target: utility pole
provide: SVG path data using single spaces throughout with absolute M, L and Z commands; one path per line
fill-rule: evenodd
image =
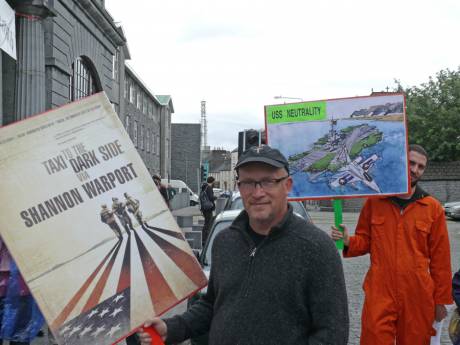
M 207 148 L 207 128 L 206 109 L 206 101 L 204 100 L 202 101 L 201 102 L 201 129 L 202 133 L 201 134 L 202 150 L 206 150 Z

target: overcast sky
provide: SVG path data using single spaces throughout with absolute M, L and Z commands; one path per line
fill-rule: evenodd
M 264 105 L 284 102 L 273 97 L 279 95 L 310 100 L 365 95 L 394 86 L 394 79 L 399 79 L 404 86 L 419 85 L 442 69 L 457 69 L 460 64 L 460 1 L 456 0 L 389 0 L 385 1 L 363 0 L 346 1 L 340 0 L 309 1 L 305 0 L 235 0 L 231 1 L 207 0 L 138 0 L 130 2 L 119 0 L 106 0 L 106 7 L 116 22 L 122 23 L 132 58 L 128 63 L 155 94 L 171 94 L 174 105 L 173 123 L 200 123 L 201 100 L 207 101 L 208 143 L 211 147 L 223 147 L 231 150 L 237 146 L 237 132 L 246 128 L 263 128 Z

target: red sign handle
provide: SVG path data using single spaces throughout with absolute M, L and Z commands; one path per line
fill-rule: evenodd
M 149 334 L 152 340 L 152 345 L 164 345 L 164 343 L 161 338 L 160 336 L 154 328 L 150 327 L 144 327 L 143 330 Z

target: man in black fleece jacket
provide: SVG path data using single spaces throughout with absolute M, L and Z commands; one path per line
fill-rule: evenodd
M 333 243 L 327 234 L 294 214 L 286 199 L 292 186 L 292 179 L 289 175 L 288 163 L 280 152 L 267 146 L 252 147 L 241 156 L 235 168 L 238 173 L 238 184 L 245 208 L 229 228 L 223 231 L 216 237 L 212 252 L 212 265 L 207 293 L 184 314 L 165 320 L 159 318 L 146 322 L 145 327 L 153 326 L 169 345 L 208 332 L 210 345 L 286 345 L 295 344 L 324 345 L 340 345 L 348 343 L 348 316 L 347 299 L 341 260 Z M 141 345 L 150 344 L 150 337 L 145 333 L 140 333 Z

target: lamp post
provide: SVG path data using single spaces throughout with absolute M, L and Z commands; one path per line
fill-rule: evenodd
M 274 96 L 274 99 L 287 99 L 296 100 L 303 101 L 303 98 L 295 97 L 290 97 L 284 96 L 278 95 L 280 96 Z M 286 103 L 285 101 L 284 103 Z

